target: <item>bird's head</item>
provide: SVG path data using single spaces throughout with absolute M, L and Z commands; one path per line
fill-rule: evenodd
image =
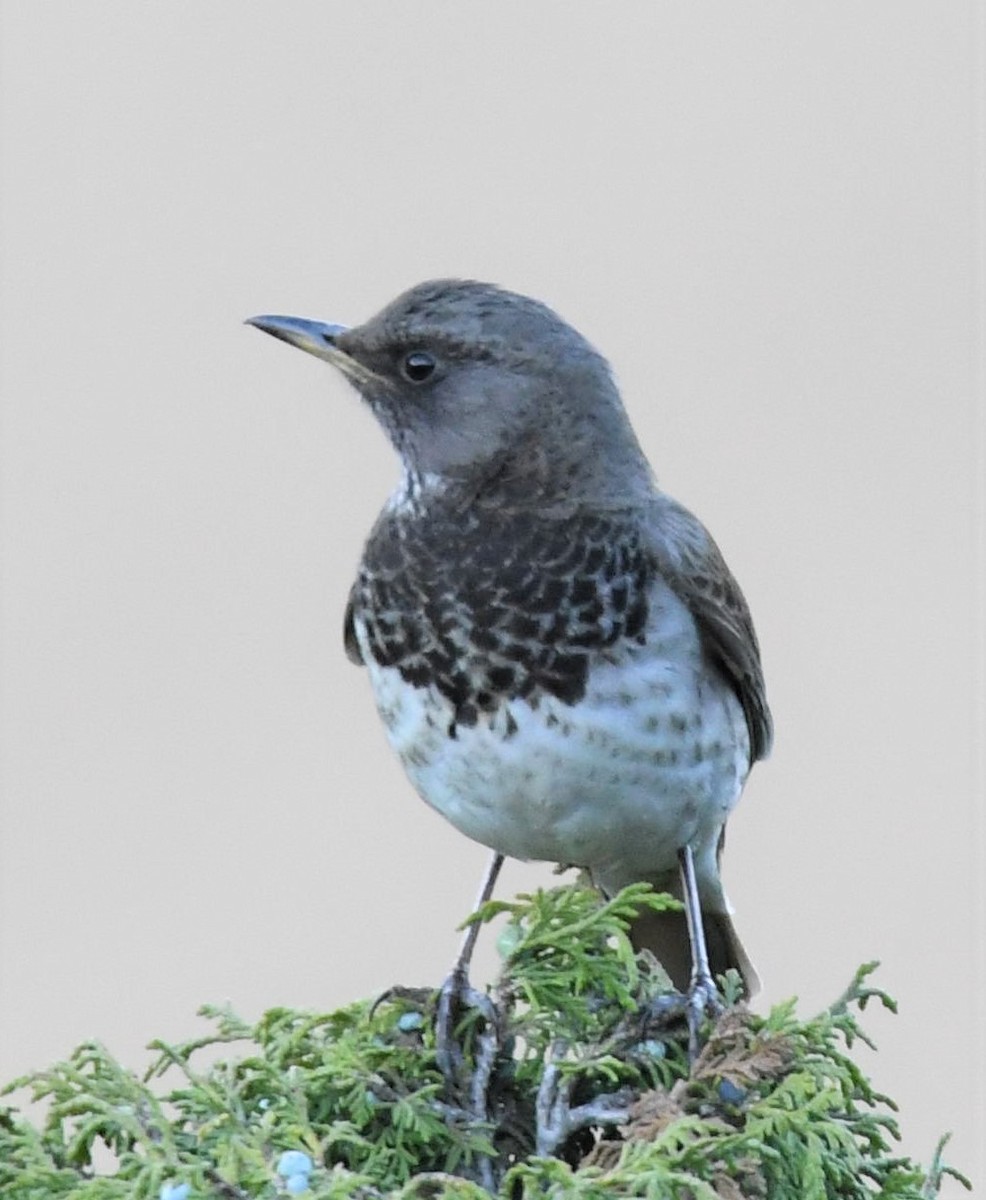
M 634 477 L 646 468 L 606 362 L 578 332 L 542 303 L 483 282 L 457 280 L 425 282 L 405 292 L 369 321 L 353 328 L 282 316 L 251 317 L 249 323 L 336 366 L 363 396 L 390 437 L 410 473 L 442 483 L 481 488 L 486 481 L 507 485 L 513 499 L 543 503 L 587 482 L 575 478 L 581 471 L 596 476 L 602 459 Z

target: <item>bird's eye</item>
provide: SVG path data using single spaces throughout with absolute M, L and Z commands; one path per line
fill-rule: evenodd
M 406 379 L 413 383 L 421 383 L 428 379 L 434 371 L 436 366 L 436 360 L 430 353 L 420 350 L 414 350 L 404 356 L 401 365 L 401 370 Z

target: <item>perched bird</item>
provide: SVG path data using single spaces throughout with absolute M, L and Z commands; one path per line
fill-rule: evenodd
M 654 952 L 676 984 L 702 1006 L 715 1000 L 713 976 L 735 966 L 752 995 L 758 978 L 735 933 L 718 870 L 726 819 L 739 798 L 752 763 L 768 754 L 772 733 L 758 646 L 747 605 L 710 534 L 690 512 L 659 490 L 627 416 L 608 365 L 587 341 L 543 303 L 483 282 L 441 279 L 412 287 L 362 326 L 352 328 L 281 316 L 254 317 L 249 323 L 336 366 L 358 390 L 390 438 L 401 460 L 403 476 L 368 537 L 345 615 L 345 647 L 352 661 L 366 666 L 390 741 L 421 797 L 468 836 L 502 855 L 584 867 L 604 893 L 644 880 L 685 900 L 685 911 L 643 916 L 631 936 Z

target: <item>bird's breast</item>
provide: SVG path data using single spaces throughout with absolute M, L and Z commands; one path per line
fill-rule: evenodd
M 356 608 L 355 627 L 387 735 L 420 795 L 466 835 L 507 855 L 584 865 L 617 883 L 655 875 L 674 866 L 676 850 L 687 841 L 712 844 L 745 779 L 750 754 L 742 709 L 729 687 L 704 663 L 695 624 L 686 607 L 659 577 L 633 576 L 633 555 L 627 554 L 628 573 L 617 580 L 618 604 L 596 598 L 594 639 L 587 637 L 583 621 L 566 621 L 576 640 L 539 643 L 533 629 L 514 655 L 515 642 L 494 636 L 509 623 L 499 619 L 487 636 L 471 637 L 477 621 L 466 600 L 447 606 L 445 622 L 428 617 L 426 596 L 416 622 L 404 616 L 403 653 L 380 652 L 381 631 L 399 626 L 379 609 Z M 520 609 L 517 620 L 534 621 L 558 609 L 559 600 L 542 581 L 543 611 Z M 570 584 L 570 604 L 589 593 Z M 565 666 L 567 656 L 577 656 L 577 668 Z

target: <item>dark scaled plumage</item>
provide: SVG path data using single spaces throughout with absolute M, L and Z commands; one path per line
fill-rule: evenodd
M 522 698 L 534 707 L 545 693 L 571 705 L 583 697 L 592 659 L 603 654 L 617 661 L 628 643 L 641 643 L 647 615 L 648 558 L 637 532 L 609 514 L 577 512 L 546 522 L 533 520 L 529 512 L 492 511 L 486 507 L 464 515 L 437 510 L 426 519 L 417 514 L 387 512 L 378 522 L 367 543 L 347 616 L 349 653 L 360 655 L 351 623 L 357 614 L 366 629 L 369 651 L 380 666 L 397 668 L 405 682 L 416 687 L 434 686 L 454 706 L 450 732 L 497 710 L 504 701 Z

